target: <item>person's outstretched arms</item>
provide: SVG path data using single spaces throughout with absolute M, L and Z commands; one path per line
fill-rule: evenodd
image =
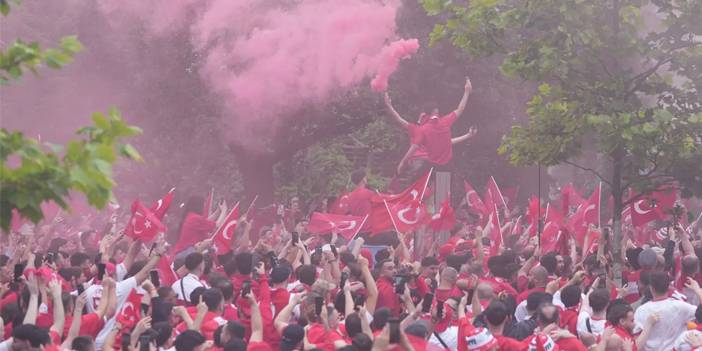
M 475 127 L 471 127 L 467 133 L 458 137 L 452 138 L 451 141 L 453 145 L 455 145 L 466 141 L 474 137 L 477 133 L 477 128 Z
M 393 122 L 398 125 L 406 129 L 409 124 L 406 120 L 402 118 L 400 114 L 396 111 L 392 104 L 392 101 L 388 93 L 386 92 L 384 96 L 385 105 L 389 112 Z
M 465 109 L 468 99 L 469 96 L 472 91 L 472 85 L 470 80 L 467 76 L 466 78 L 466 82 L 464 88 L 464 94 L 458 106 L 455 111 L 456 115 L 460 116 Z
M 398 165 L 397 170 L 397 174 L 401 174 L 402 170 L 405 166 L 409 158 L 416 152 L 419 147 L 417 144 L 411 144 L 407 151 L 403 157 Z

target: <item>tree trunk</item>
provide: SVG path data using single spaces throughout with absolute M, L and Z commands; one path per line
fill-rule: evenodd
M 622 284 L 622 264 L 621 260 L 622 240 L 621 215 L 623 210 L 623 194 L 622 183 L 623 161 L 623 150 L 619 148 L 613 152 L 612 157 L 613 164 L 612 167 L 611 193 L 613 198 L 612 224 L 613 230 L 613 236 L 611 240 L 614 262 L 613 268 L 615 281 Z
M 246 198 L 251 199 L 258 195 L 257 203 L 257 207 L 273 203 L 274 199 L 274 181 L 273 168 L 277 161 L 276 157 L 271 153 L 260 153 L 247 150 L 240 148 L 236 148 L 234 152 L 242 177 Z

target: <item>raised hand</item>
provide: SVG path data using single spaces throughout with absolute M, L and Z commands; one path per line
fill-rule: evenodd
M 472 92 L 472 85 L 471 81 L 469 77 L 466 77 L 466 82 L 464 87 L 465 91 L 465 92 L 470 93 Z

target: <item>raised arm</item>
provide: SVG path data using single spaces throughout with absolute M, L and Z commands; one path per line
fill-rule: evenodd
M 59 335 L 62 335 L 63 333 L 65 321 L 65 313 L 63 304 L 61 296 L 61 287 L 60 283 L 56 280 L 52 280 L 48 287 L 52 296 L 53 301 L 53 323 L 50 328 L 50 330 L 55 332 Z
M 457 144 L 464 142 L 470 139 L 476 135 L 477 133 L 477 128 L 473 127 L 471 127 L 467 133 L 458 137 L 454 138 L 451 139 L 452 144 L 456 145 Z
M 86 297 L 85 292 L 76 298 L 73 314 L 73 318 L 65 340 L 62 344 L 62 347 L 66 349 L 70 349 L 73 339 L 78 336 L 80 330 L 82 313 L 84 307 L 86 303 Z
M 465 109 L 465 108 L 467 104 L 468 98 L 472 90 L 472 85 L 470 80 L 467 76 L 466 78 L 466 82 L 464 88 L 464 94 L 458 106 L 455 111 L 456 115 L 460 116 Z
M 402 170 L 407 162 L 407 161 L 416 151 L 419 147 L 419 146 L 415 144 L 411 144 L 407 151 L 401 160 L 397 168 L 397 174 L 400 174 Z
M 263 341 L 263 323 L 262 316 L 260 311 L 258 302 L 252 292 L 246 296 L 248 300 L 251 307 L 251 334 L 249 342 L 259 342 Z
M 392 104 L 392 101 L 388 93 L 386 92 L 384 96 L 384 99 L 386 107 L 389 113 L 392 118 L 392 121 L 402 127 L 405 128 L 407 127 L 409 123 L 404 119 L 400 116 L 400 115 L 395 109 Z
M 376 283 L 370 271 L 369 264 L 368 260 L 362 256 L 358 256 L 358 262 L 361 267 L 362 275 L 367 292 L 366 307 L 367 310 L 372 313 L 374 312 L 378 302 L 379 292 Z

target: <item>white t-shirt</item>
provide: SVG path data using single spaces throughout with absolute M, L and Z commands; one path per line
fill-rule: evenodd
M 583 311 L 578 314 L 577 325 L 576 327 L 579 338 L 584 334 L 591 334 L 597 337 L 602 335 L 604 331 L 606 323 L 606 319 L 593 319 L 589 312 Z M 588 320 L 590 328 L 588 331 Z
M 187 275 L 173 283 L 171 287 L 176 294 L 178 299 L 183 301 L 190 302 L 190 295 L 192 291 L 199 287 L 203 287 L 207 288 L 207 285 L 199 280 L 199 278 L 195 274 L 189 273 Z
M 116 278 L 116 280 L 119 281 L 123 280 L 126 275 L 127 275 L 128 271 L 124 263 L 120 263 L 115 266 Z
M 450 350 L 457 350 L 458 340 L 458 327 L 454 326 L 450 326 L 443 332 L 438 334 Z M 430 338 L 428 342 L 433 345 L 437 346 L 442 349 L 444 349 L 444 347 L 434 333 L 432 333 Z
M 674 350 L 677 351 L 691 351 L 693 350 L 691 345 L 687 342 L 687 338 L 688 334 L 695 334 L 699 337 L 702 338 L 702 332 L 701 332 L 697 330 L 690 330 L 683 332 L 675 341 L 674 346 Z
M 675 341 L 686 329 L 686 323 L 694 319 L 697 306 L 692 305 L 681 301 L 670 298 L 657 301 L 650 301 L 642 305 L 635 311 L 634 317 L 638 330 L 634 332 L 639 332 L 649 316 L 654 313 L 659 314 L 659 322 L 654 325 L 646 342 L 639 350 L 642 351 L 669 351 L 673 350 Z
M 135 277 L 132 277 L 116 283 L 116 311 L 120 311 L 127 298 L 132 289 L 137 288 L 137 282 Z M 107 336 L 114 326 L 118 312 L 113 317 L 105 323 L 105 325 L 98 335 L 95 341 L 96 350 L 100 350 Z M 102 291 L 102 286 L 99 284 L 99 292 L 101 297 Z M 94 284 L 91 288 L 96 286 Z M 97 300 L 99 304 L 99 298 Z M 91 304 L 85 304 L 89 306 Z M 95 300 L 93 299 L 87 301 Z

